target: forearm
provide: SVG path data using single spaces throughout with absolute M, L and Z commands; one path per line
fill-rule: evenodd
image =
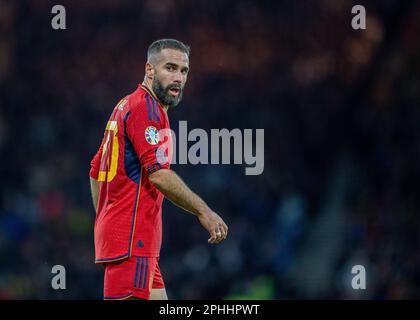
M 98 198 L 99 190 L 99 185 L 98 181 L 90 177 L 90 184 L 92 200 L 95 211 L 97 211 Z
M 189 212 L 195 215 L 198 215 L 209 210 L 210 210 L 206 203 L 196 194 L 192 191 L 189 188 L 176 173 L 171 170 L 167 169 L 161 169 L 149 175 L 149 179 L 156 187 L 159 190 L 172 202 L 176 205 Z

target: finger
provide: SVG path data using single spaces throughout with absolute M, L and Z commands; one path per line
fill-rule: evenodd
M 223 240 L 226 239 L 228 233 L 227 226 L 224 224 L 222 224 L 222 228 L 221 226 L 223 236 Z
M 213 229 L 212 234 L 211 232 L 212 236 L 211 238 L 210 238 L 208 242 L 211 244 L 216 244 L 220 242 L 221 240 L 222 234 L 219 230 L 219 229 L 214 228 L 216 229 Z
M 220 223 L 219 222 L 218 227 L 216 233 L 216 235 L 220 238 L 224 237 L 225 233 L 225 230 L 222 224 Z
M 213 244 L 215 240 L 216 239 L 212 237 L 208 239 L 208 243 L 211 244 Z
M 225 238 L 225 232 L 222 226 L 219 226 L 219 228 L 217 232 L 216 231 L 217 238 L 216 240 L 218 244 L 220 242 Z
M 217 239 L 216 231 L 213 227 L 210 232 L 209 231 L 211 237 L 208 239 L 208 243 L 209 243 L 213 244 L 216 239 Z
M 211 244 L 215 244 L 219 242 L 220 241 L 216 238 L 210 238 L 208 242 Z
M 224 222 L 223 221 L 223 225 L 226 231 L 227 234 L 229 228 L 228 227 L 226 223 Z
M 226 238 L 227 234 L 227 228 L 226 224 L 222 221 L 220 222 L 219 223 L 219 230 L 221 234 L 221 238 L 224 239 Z
M 219 225 L 219 228 L 217 233 L 216 233 L 218 237 L 219 242 L 220 241 L 224 239 L 226 235 L 226 233 L 222 225 Z

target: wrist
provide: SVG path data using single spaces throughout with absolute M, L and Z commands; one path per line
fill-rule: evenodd
M 198 208 L 197 213 L 196 212 L 197 217 L 209 215 L 207 214 L 212 210 L 205 204 L 199 207 L 201 208 Z

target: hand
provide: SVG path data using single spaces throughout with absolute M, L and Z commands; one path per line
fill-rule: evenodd
M 209 210 L 205 212 L 198 215 L 198 218 L 203 227 L 209 232 L 211 237 L 208 239 L 208 243 L 212 244 L 216 244 L 220 242 L 225 239 L 226 239 L 228 231 L 228 227 L 227 226 L 220 216 L 213 211 Z

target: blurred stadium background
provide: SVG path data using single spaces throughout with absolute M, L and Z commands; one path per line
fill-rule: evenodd
M 191 45 L 191 71 L 183 102 L 170 113 L 171 125 L 176 128 L 179 120 L 188 120 L 188 128 L 265 128 L 265 170 L 261 176 L 245 176 L 243 165 L 174 165 L 173 169 L 218 212 L 225 218 L 231 228 L 229 240 L 215 247 L 206 245 L 207 235 L 196 220 L 168 202 L 164 203 L 164 241 L 160 263 L 170 299 L 397 299 L 420 298 L 419 166 L 420 160 L 420 41 L 420 2 L 393 0 L 354 1 L 348 0 L 290 1 L 226 1 L 164 0 L 16 1 L 0 0 L 0 299 L 102 299 L 103 268 L 94 265 L 93 236 L 94 212 L 91 203 L 88 178 L 89 163 L 100 142 L 105 123 L 114 105 L 142 81 L 147 47 L 155 38 L 172 37 Z M 367 30 L 357 32 L 351 28 L 351 7 L 358 3 L 367 9 Z M 63 4 L 67 11 L 67 30 L 55 31 L 51 28 L 51 7 L 56 4 Z M 351 290 L 351 265 L 364 264 L 367 272 L 367 290 Z M 67 290 L 51 290 L 51 267 L 58 263 L 67 269 Z

